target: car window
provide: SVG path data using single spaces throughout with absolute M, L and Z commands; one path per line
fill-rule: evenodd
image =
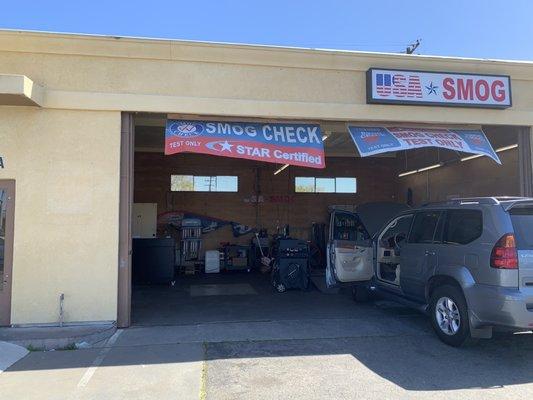
M 446 217 L 446 221 L 444 225 L 443 238 L 443 242 L 447 244 L 457 244 L 464 245 L 472 242 L 481 236 L 483 229 L 482 211 L 478 210 L 448 210 Z
M 517 248 L 520 250 L 533 250 L 533 207 L 513 207 L 510 211 L 511 220 L 513 225 Z
M 410 228 L 413 217 L 411 213 L 410 215 L 405 215 L 395 219 L 388 227 L 380 236 L 380 245 L 385 248 L 389 248 L 390 249 L 398 247 L 406 240 L 409 233 Z
M 408 241 L 410 243 L 434 243 L 434 239 L 436 227 L 438 223 L 441 211 L 428 211 L 426 212 L 420 212 L 416 214 L 411 230 Z
M 333 236 L 334 240 L 343 240 L 359 242 L 368 240 L 369 236 L 361 223 L 359 219 L 355 214 L 343 213 L 336 212 L 334 218 L 334 232 Z

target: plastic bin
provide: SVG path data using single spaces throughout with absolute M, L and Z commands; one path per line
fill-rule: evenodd
M 217 250 L 210 250 L 205 252 L 205 273 L 219 273 L 220 271 L 220 252 Z

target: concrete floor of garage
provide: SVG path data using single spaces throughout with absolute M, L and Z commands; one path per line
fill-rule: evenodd
M 134 326 L 167 325 L 185 325 L 199 323 L 296 320 L 309 319 L 328 319 L 351 318 L 355 317 L 354 304 L 347 289 L 340 294 L 326 294 L 319 291 L 311 284 L 308 291 L 292 290 L 282 293 L 275 292 L 267 275 L 256 272 L 232 272 L 219 274 L 199 274 L 191 276 L 182 275 L 178 278 L 175 286 L 164 285 L 135 287 L 133 291 L 132 306 L 132 320 Z M 371 309 L 364 309 L 364 315 L 368 315 Z M 411 314 L 416 312 L 409 310 Z

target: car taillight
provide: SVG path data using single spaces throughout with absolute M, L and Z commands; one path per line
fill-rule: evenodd
M 498 240 L 493 249 L 491 255 L 491 267 L 501 269 L 518 269 L 518 255 L 515 242 L 515 238 L 513 234 L 507 233 Z

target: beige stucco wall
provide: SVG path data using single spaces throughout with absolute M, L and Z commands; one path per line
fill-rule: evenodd
M 84 321 L 116 320 L 118 237 L 120 112 L 49 110 L 26 107 L 0 107 L 0 153 L 4 158 L 5 169 L 0 169 L 0 179 L 16 179 L 15 229 L 12 306 L 12 324 L 57 322 L 59 317 L 59 294 L 65 293 L 65 322 Z

